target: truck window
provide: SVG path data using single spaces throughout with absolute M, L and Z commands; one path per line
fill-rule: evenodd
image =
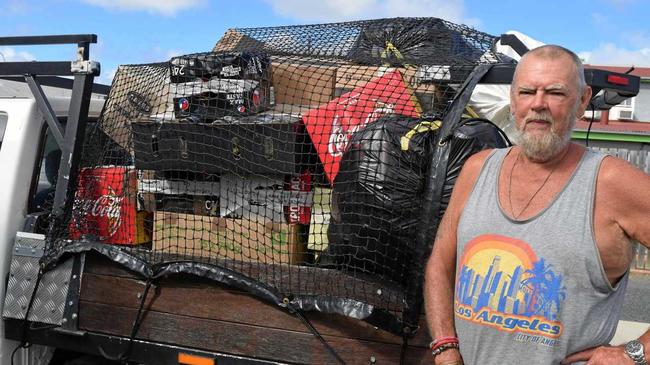
M 0 149 L 1 149 L 5 131 L 7 125 L 8 117 L 7 113 L 5 112 L 0 111 Z
M 58 174 L 59 163 L 61 156 L 61 152 L 49 128 L 46 128 L 42 151 L 39 157 L 39 166 L 32 188 L 33 193 L 29 206 L 29 213 L 34 213 L 46 211 L 51 211 Z
M 61 151 L 49 127 L 45 125 L 36 169 L 34 172 L 34 176 L 31 187 L 30 201 L 28 207 L 28 213 L 51 212 L 58 175 L 59 166 L 61 158 Z M 88 154 L 95 154 L 89 157 L 92 162 L 99 158 L 99 154 L 101 150 L 99 146 L 104 146 L 107 142 L 108 138 L 105 134 L 97 135 L 100 131 L 97 130 L 95 120 L 88 120 L 87 122 L 85 138 L 92 139 L 92 144 L 96 144 L 98 147 L 94 149 L 89 149 Z M 110 155 L 113 159 L 107 160 L 106 164 L 124 164 L 128 157 L 128 151 L 112 150 Z M 64 129 L 67 121 L 65 118 L 60 118 L 61 125 Z

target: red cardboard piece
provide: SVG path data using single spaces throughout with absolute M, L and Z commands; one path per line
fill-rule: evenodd
M 315 146 L 327 177 L 332 185 L 338 172 L 340 159 L 348 144 L 353 134 L 386 114 L 398 114 L 413 117 L 419 117 L 421 113 L 421 108 L 413 92 L 404 82 L 401 72 L 395 68 L 373 79 L 363 86 L 356 88 L 325 104 L 304 114 L 303 119 L 307 130 Z

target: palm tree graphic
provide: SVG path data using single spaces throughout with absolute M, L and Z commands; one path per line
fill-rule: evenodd
M 561 308 L 561 303 L 566 297 L 566 289 L 563 285 L 563 274 L 558 275 L 553 272 L 551 264 L 547 265 L 542 257 L 540 260 L 534 263 L 532 268 L 524 272 L 529 275 L 521 283 L 521 287 L 525 287 L 530 294 L 524 315 L 542 315 L 549 320 L 555 320 Z

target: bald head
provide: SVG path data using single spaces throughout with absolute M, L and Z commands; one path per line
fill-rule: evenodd
M 513 78 L 513 84 L 515 84 L 518 78 L 517 77 L 520 69 L 519 65 L 523 64 L 528 58 L 535 57 L 548 60 L 557 59 L 561 57 L 571 60 L 571 61 L 575 67 L 574 72 L 577 89 L 579 94 L 583 93 L 586 86 L 586 83 L 584 75 L 584 67 L 579 57 L 573 52 L 563 47 L 556 45 L 545 45 L 534 49 L 524 54 L 515 70 Z

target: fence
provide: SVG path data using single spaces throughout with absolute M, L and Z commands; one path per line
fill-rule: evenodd
M 650 272 L 650 251 L 646 248 L 639 244 L 637 244 L 636 250 L 636 254 L 632 265 L 632 269 L 640 270 Z

